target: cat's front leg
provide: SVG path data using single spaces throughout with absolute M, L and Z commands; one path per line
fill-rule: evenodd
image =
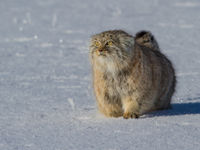
M 122 99 L 123 111 L 124 109 L 123 118 L 125 119 L 134 118 L 138 118 L 140 116 L 139 111 L 140 107 L 137 101 L 135 100 L 137 99 L 133 99 L 133 98 L 129 96 L 127 97 L 126 97 Z

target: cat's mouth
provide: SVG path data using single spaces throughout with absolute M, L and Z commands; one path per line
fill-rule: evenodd
M 99 49 L 101 50 L 97 50 L 96 52 L 98 56 L 106 56 L 108 52 L 109 51 L 105 50 Z

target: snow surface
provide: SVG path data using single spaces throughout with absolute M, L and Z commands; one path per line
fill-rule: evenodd
M 200 145 L 200 34 L 200 0 L 194 0 L 95 0 L 31 0 L 5 0 L 0 2 L 0 118 L 0 150 L 134 150 L 200 150 Z M 158 41 L 162 50 L 172 61 L 176 69 L 178 82 L 177 91 L 173 98 L 173 109 L 149 114 L 137 119 L 124 120 L 123 118 L 106 118 L 97 112 L 94 95 L 92 91 L 91 76 L 91 68 L 88 56 L 88 51 L 89 39 L 91 35 L 109 29 L 123 29 L 133 34 L 142 29 L 150 30 L 154 34 Z

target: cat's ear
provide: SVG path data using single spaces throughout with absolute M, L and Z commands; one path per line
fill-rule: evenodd
M 90 36 L 90 40 L 93 41 L 99 40 L 98 39 L 99 35 L 98 34 L 94 34 Z

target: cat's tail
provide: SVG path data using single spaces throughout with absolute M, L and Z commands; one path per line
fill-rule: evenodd
M 135 42 L 140 45 L 143 46 L 150 48 L 150 49 L 160 51 L 160 49 L 156 39 L 155 38 L 152 34 L 152 33 L 148 31 L 143 30 L 138 32 L 137 32 L 135 36 Z

